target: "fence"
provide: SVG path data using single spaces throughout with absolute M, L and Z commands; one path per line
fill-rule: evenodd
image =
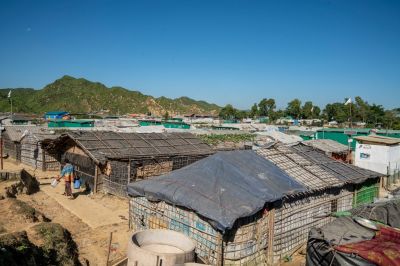
M 358 207 L 359 205 L 366 204 L 374 202 L 374 199 L 378 197 L 379 191 L 379 184 L 377 183 L 368 183 L 363 185 L 356 188 L 354 194 L 353 203 L 353 207 Z

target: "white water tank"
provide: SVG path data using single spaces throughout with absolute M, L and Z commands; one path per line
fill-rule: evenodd
M 130 238 L 128 245 L 128 266 L 173 266 L 177 264 L 183 264 L 189 262 L 194 262 L 195 256 L 195 245 L 191 239 L 181 233 L 170 230 L 162 229 L 151 229 L 147 230 L 135 232 Z

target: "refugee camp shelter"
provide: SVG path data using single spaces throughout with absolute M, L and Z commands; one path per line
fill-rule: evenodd
M 69 113 L 65 111 L 51 111 L 46 113 L 45 113 L 44 117 L 46 120 L 61 119 L 69 119 L 70 117 Z
M 59 170 L 60 165 L 54 157 L 48 153 L 42 150 L 41 144 L 44 139 L 53 139 L 58 136 L 52 131 L 50 131 L 43 127 L 30 125 L 19 126 L 15 125 L 10 126 L 5 126 L 5 129 L 2 135 L 3 139 L 4 154 L 8 154 L 12 158 L 16 160 L 16 162 L 25 164 L 44 171 L 49 170 Z
M 207 263 L 215 265 L 264 265 L 273 263 L 292 253 L 306 242 L 308 232 L 312 226 L 321 226 L 333 220 L 329 213 L 348 210 L 360 202 L 354 199 L 355 194 L 371 200 L 359 190 L 365 185 L 373 184 L 374 188 L 379 188 L 380 174 L 334 160 L 323 153 L 301 144 L 290 147 L 280 144 L 256 151 L 239 151 L 221 152 L 163 176 L 130 184 L 127 191 L 132 198 L 130 202 L 130 227 L 136 230 L 155 228 L 165 228 L 182 232 L 192 238 L 197 243 L 197 255 Z M 377 195 L 379 189 L 374 189 L 371 198 Z
M 392 138 L 376 135 L 370 135 L 368 136 L 363 136 L 355 137 L 356 142 L 355 157 L 355 165 L 363 168 L 372 170 L 386 175 L 386 174 L 390 175 L 394 173 L 399 171 L 400 167 L 400 138 Z
M 209 146 L 190 133 L 123 133 L 107 131 L 76 131 L 63 134 L 55 140 L 50 140 L 44 144 L 46 149 L 62 161 L 66 158 L 76 166 L 76 170 L 78 174 L 84 181 L 89 183 L 93 192 L 102 191 L 112 194 L 122 196 L 126 196 L 126 187 L 128 183 L 167 173 L 173 170 L 183 167 L 209 155 L 212 151 Z
M 350 146 L 352 150 L 355 150 L 356 143 L 352 139 L 357 136 L 365 136 L 369 135 L 374 131 L 377 135 L 389 137 L 400 138 L 400 130 L 376 130 L 365 128 L 322 128 L 317 130 L 315 135 L 315 139 L 331 139 L 345 145 L 348 145 L 350 139 Z
M 348 155 L 352 152 L 350 151 L 348 146 L 342 144 L 336 141 L 328 139 L 314 139 L 316 140 L 311 140 L 303 141 L 302 143 L 315 149 L 319 150 L 323 152 L 327 155 L 335 159 L 340 160 L 345 162 L 348 161 Z
M 94 120 L 83 119 L 69 120 L 60 119 L 56 119 L 54 120 L 50 120 L 48 123 L 48 127 L 51 128 L 89 128 L 94 127 Z

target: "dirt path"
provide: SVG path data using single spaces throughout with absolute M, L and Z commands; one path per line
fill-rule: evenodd
M 52 220 L 52 222 L 58 223 L 70 231 L 74 240 L 78 246 L 81 262 L 84 264 L 104 266 L 106 263 L 110 232 L 113 232 L 112 249 L 110 260 L 115 260 L 125 255 L 129 233 L 128 230 L 128 220 L 124 217 L 128 217 L 128 201 L 111 196 L 105 195 L 97 195 L 90 197 L 84 195 L 80 195 L 74 200 L 69 200 L 61 195 L 63 187 L 61 182 L 57 189 L 52 189 L 49 184 L 51 180 L 50 178 L 58 173 L 35 171 L 28 167 L 11 163 L 6 160 L 4 170 L 9 171 L 16 171 L 22 168 L 35 175 L 41 183 L 40 191 L 32 195 L 18 195 L 18 199 L 26 202 Z M 18 230 L 32 225 L 24 223 L 20 226 L 12 225 L 16 221 L 5 221 L 2 218 L 2 222 L 7 230 Z M 4 192 L 4 187 L 10 185 L 10 182 L 0 182 L 0 192 Z M 0 203 L 0 215 L 7 211 L 6 205 Z

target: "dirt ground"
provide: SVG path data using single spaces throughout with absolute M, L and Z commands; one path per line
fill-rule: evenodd
M 32 195 L 21 194 L 16 198 L 27 203 L 55 223 L 59 223 L 70 232 L 79 249 L 79 258 L 83 265 L 106 265 L 110 235 L 111 231 L 113 233 L 111 245 L 110 261 L 117 260 L 125 255 L 129 235 L 127 218 L 123 217 L 113 217 L 116 223 L 101 226 L 93 228 L 85 222 L 85 217 L 79 217 L 60 204 L 55 198 L 42 190 Z M 90 206 L 96 205 L 112 215 L 117 215 L 114 210 L 125 210 L 126 217 L 128 217 L 128 201 L 109 195 L 104 195 L 100 194 L 92 196 L 79 196 L 79 207 L 85 208 L 85 204 L 88 206 L 85 215 L 90 215 Z M 35 225 L 35 222 L 24 220 L 10 209 L 11 200 L 5 199 L 0 202 L 0 231 L 2 228 L 7 232 L 13 232 L 22 230 L 26 230 Z M 49 178 L 56 175 L 56 172 L 42 172 L 23 165 L 17 165 L 12 162 L 5 160 L 3 171 L 17 171 L 23 168 L 36 177 L 43 185 L 49 183 Z M 10 185 L 16 181 L 5 181 L 0 183 L 0 194 L 4 193 L 4 188 Z M 70 200 L 65 202 L 72 205 L 76 202 Z

